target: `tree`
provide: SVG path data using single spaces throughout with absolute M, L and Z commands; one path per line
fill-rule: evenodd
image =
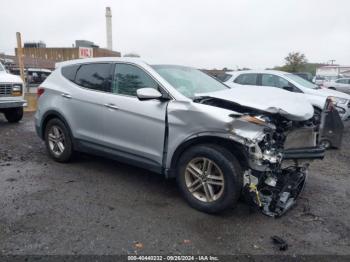
M 299 52 L 290 52 L 286 58 L 285 56 L 285 60 L 286 64 L 282 67 L 284 67 L 285 71 L 292 72 L 299 72 L 304 70 L 306 63 L 307 65 L 307 60 L 304 54 L 303 54 Z

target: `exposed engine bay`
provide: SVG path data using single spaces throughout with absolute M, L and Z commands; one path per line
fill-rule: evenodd
M 278 217 L 282 215 L 292 207 L 296 202 L 296 200 L 304 188 L 307 177 L 309 162 L 315 159 L 323 159 L 324 155 L 324 149 L 318 146 L 322 116 L 323 112 L 319 112 L 315 110 L 314 116 L 307 120 L 303 121 L 295 121 L 288 119 L 280 114 L 265 112 L 220 99 L 209 97 L 203 97 L 195 102 L 223 108 L 231 110 L 235 112 L 231 116 L 234 120 L 232 124 L 232 139 L 244 145 L 246 156 L 248 160 L 248 164 L 245 168 L 243 180 L 243 193 L 247 202 L 260 209 L 263 214 L 274 217 Z M 244 137 L 244 132 L 249 133 L 249 128 L 255 128 L 259 126 L 260 132 L 256 131 L 254 138 L 250 138 Z

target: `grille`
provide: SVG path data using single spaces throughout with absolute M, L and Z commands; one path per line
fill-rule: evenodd
M 12 84 L 0 84 L 0 97 L 2 97 L 11 96 L 12 94 Z

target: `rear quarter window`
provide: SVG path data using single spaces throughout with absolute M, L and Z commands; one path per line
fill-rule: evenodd
M 74 81 L 76 84 L 89 89 L 106 92 L 111 92 L 112 72 L 112 64 L 108 63 L 92 63 L 90 64 L 84 64 L 80 66 L 76 73 L 76 76 Z
M 75 81 L 76 74 L 78 69 L 80 65 L 68 65 L 70 66 L 66 66 L 61 69 L 62 75 L 67 79 L 73 82 Z

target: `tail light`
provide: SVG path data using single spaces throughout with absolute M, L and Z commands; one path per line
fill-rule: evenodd
M 39 98 L 45 91 L 46 90 L 42 87 L 38 87 L 37 90 L 37 97 Z

